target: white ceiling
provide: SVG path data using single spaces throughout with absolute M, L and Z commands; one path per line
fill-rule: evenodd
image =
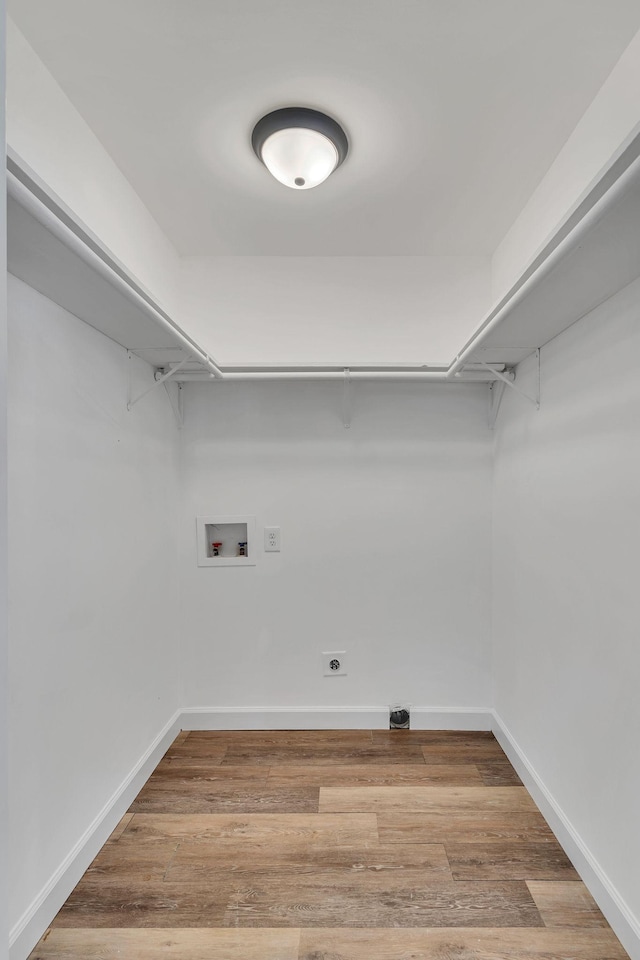
M 282 255 L 490 255 L 519 212 L 640 25 L 639 0 L 371 0 L 12 0 L 9 12 L 48 68 L 110 153 L 181 254 Z M 348 160 L 323 186 L 307 192 L 292 192 L 271 178 L 252 153 L 249 140 L 252 127 L 264 112 L 295 103 L 331 112 L 344 126 L 352 143 Z

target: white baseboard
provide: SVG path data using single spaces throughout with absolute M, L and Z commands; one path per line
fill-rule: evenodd
M 488 731 L 492 729 L 493 717 L 492 710 L 488 708 L 436 708 L 413 706 L 411 710 L 411 728 L 418 730 L 449 730 Z
M 24 914 L 10 932 L 9 951 L 10 960 L 25 960 L 47 928 L 105 842 L 129 807 L 180 730 L 180 711 L 178 711 L 163 728 L 78 841 Z
M 343 706 L 333 707 L 197 707 L 183 709 L 181 716 L 182 728 L 186 730 L 254 730 L 320 729 L 389 729 L 389 705 L 378 706 L 352 707 Z M 477 730 L 491 730 L 493 717 L 490 708 L 435 708 L 411 706 L 411 725 L 412 729 Z
M 505 752 L 557 838 L 632 960 L 640 960 L 640 924 L 607 875 L 573 826 L 568 818 L 497 713 L 493 711 L 493 733 Z

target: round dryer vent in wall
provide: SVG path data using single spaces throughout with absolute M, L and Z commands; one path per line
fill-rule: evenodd
M 410 729 L 410 710 L 408 706 L 396 705 L 392 705 L 390 708 L 389 721 L 389 729 Z

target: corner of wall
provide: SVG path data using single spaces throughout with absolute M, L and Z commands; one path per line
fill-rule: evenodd
M 544 782 L 497 712 L 493 711 L 492 731 L 557 838 L 632 960 L 640 960 L 640 924 L 627 904 L 598 862 L 568 816 Z
M 165 725 L 86 830 L 46 884 L 39 892 L 27 910 L 11 930 L 9 940 L 11 960 L 25 960 L 71 892 L 117 825 L 155 768 L 181 728 L 180 723 L 181 714 L 178 710 Z

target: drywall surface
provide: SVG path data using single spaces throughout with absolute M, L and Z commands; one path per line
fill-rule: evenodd
M 7 364 L 6 277 L 6 172 L 4 162 L 0 174 L 0 960 L 6 960 L 8 953 L 8 918 L 7 903 L 9 886 L 8 851 L 8 817 L 7 800 L 8 778 L 8 738 L 7 619 L 7 463 L 6 459 Z M 0 48 L 0 144 L 3 155 L 5 144 L 5 50 Z M 5 23 L 6 10 L 4 0 L 0 0 L 0 33 Z
M 631 134 L 639 129 L 637 91 L 640 86 L 640 31 L 627 48 L 526 205 L 496 250 L 493 259 L 493 300 L 498 301 L 519 277 L 571 208 Z
M 175 504 L 177 496 L 177 435 L 167 394 L 161 387 L 126 413 L 128 366 L 132 365 L 133 394 L 152 382 L 152 370 L 92 329 L 11 276 L 9 284 L 10 404 L 9 408 L 10 704 L 11 925 L 16 924 L 180 704 L 175 645 L 177 594 Z
M 505 395 L 496 428 L 493 521 L 494 566 L 495 704 L 498 715 L 638 924 L 640 920 L 640 833 L 638 827 L 640 708 L 638 681 L 640 674 L 638 555 L 640 536 L 640 388 L 636 359 L 640 350 L 640 282 L 635 282 L 542 349 L 541 410 L 537 412 L 515 395 Z M 525 368 L 518 380 L 525 389 L 532 370 Z
M 434 386 L 360 383 L 352 388 L 352 428 L 343 428 L 341 383 L 190 384 L 186 386 L 181 529 L 183 659 L 187 707 L 359 707 L 408 700 L 416 707 L 490 707 L 489 619 L 491 442 L 486 423 L 486 387 L 475 385 Z M 257 517 L 256 567 L 196 567 L 196 516 L 246 514 Z M 323 677 L 322 651 L 347 651 L 348 676 Z M 281 553 L 263 552 L 263 526 L 281 527 Z
M 481 257 L 282 257 L 212 257 L 190 258 L 181 263 L 181 286 L 182 318 L 191 335 L 222 364 L 335 363 L 346 366 L 358 363 L 449 363 L 490 305 L 490 259 Z
M 176 312 L 176 276 L 178 265 L 177 254 L 145 206 L 95 135 L 63 92 L 14 23 L 8 17 L 7 30 L 7 139 L 9 145 L 100 239 L 106 246 L 170 313 Z

